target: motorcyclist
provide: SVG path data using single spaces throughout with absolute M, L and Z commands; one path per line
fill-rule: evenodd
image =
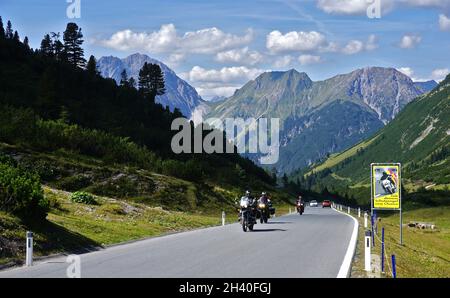
M 304 209 L 304 207 L 302 197 L 303 196 L 299 195 L 296 201 L 296 206 L 298 213 L 299 211 L 300 213 L 299 208 L 301 208 L 301 213 L 303 213 Z
M 270 201 L 266 192 L 262 192 L 261 195 L 260 199 L 259 200 L 260 203 L 268 204 L 269 202 Z
M 391 182 L 393 186 L 394 184 L 395 186 L 395 182 L 391 174 L 390 174 L 385 171 L 384 170 L 380 179 L 380 181 L 387 180 Z
M 249 204 L 253 205 L 255 203 L 250 191 L 248 190 L 247 189 L 245 193 L 241 198 L 241 202 L 244 199 L 248 200 Z M 241 217 L 241 211 L 239 211 L 238 217 L 238 221 L 240 221 Z

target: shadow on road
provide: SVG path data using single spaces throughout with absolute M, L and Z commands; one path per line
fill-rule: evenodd
M 253 232 L 277 232 L 286 231 L 285 229 L 254 229 Z
M 278 222 L 270 221 L 265 224 L 291 224 L 291 222 Z

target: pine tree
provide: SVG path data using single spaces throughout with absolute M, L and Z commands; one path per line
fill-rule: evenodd
M 83 43 L 83 36 L 81 32 L 81 28 L 79 28 L 77 24 L 73 23 L 68 23 L 63 35 L 65 54 L 69 63 L 76 67 L 84 68 L 86 61 L 84 58 L 84 51 L 81 46 Z
M 128 83 L 129 87 L 134 88 L 136 87 L 136 82 L 134 78 L 132 77 L 130 77 L 128 81 Z
M 122 73 L 121 71 L 121 75 L 120 86 L 122 86 L 127 87 L 129 82 L 128 79 L 127 73 L 125 69 L 123 69 Z
M 5 38 L 5 31 L 3 23 L 1 16 L 0 17 L 0 37 L 1 39 Z
M 282 177 L 283 186 L 286 187 L 288 186 L 289 182 L 288 178 L 286 174 L 286 172 Z
M 146 97 L 151 101 L 154 102 L 157 95 L 161 95 L 165 94 L 165 87 L 164 78 L 163 74 L 159 65 L 153 64 L 149 64 L 146 62 L 142 68 L 139 73 L 139 79 L 138 83 L 139 89 L 143 94 Z
M 87 64 L 86 71 L 87 69 L 87 72 L 93 75 L 98 75 L 100 74 L 97 68 L 97 63 L 95 57 L 92 55 L 91 55 Z
M 27 36 L 26 35 L 23 41 L 23 43 L 27 49 L 30 49 L 29 42 L 29 40 Z
M 46 34 L 41 42 L 40 51 L 43 54 L 47 56 L 51 56 L 53 55 L 52 42 L 49 34 Z
M 19 36 L 18 31 L 15 31 L 12 39 L 17 42 L 20 42 L 20 40 Z
M 67 61 L 67 59 L 63 43 L 58 39 L 59 40 L 54 41 L 53 46 L 54 55 L 58 61 Z
M 6 38 L 9 39 L 13 39 L 14 33 L 13 33 L 11 21 L 8 20 L 6 29 L 5 34 Z
M 58 32 L 51 32 L 51 45 L 53 57 L 54 55 L 58 61 L 64 61 L 66 60 L 64 46 L 62 42 L 60 40 L 60 33 Z

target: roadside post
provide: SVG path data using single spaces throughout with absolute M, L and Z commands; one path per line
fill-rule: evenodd
M 33 265 L 33 234 L 31 231 L 27 231 L 26 234 L 26 266 L 28 267 Z
M 358 218 L 362 217 L 361 216 L 361 211 L 359 207 L 358 208 Z
M 401 173 L 401 163 L 371 163 L 371 207 L 372 215 L 376 215 L 376 210 L 384 210 L 399 211 L 400 218 L 399 229 L 399 238 L 400 245 L 403 245 L 403 241 L 402 201 L 401 190 L 402 186 Z
M 290 206 L 289 209 L 289 214 L 292 214 L 292 211 Z
M 375 243 L 374 239 L 375 241 L 374 236 L 375 236 L 374 233 L 374 217 L 375 216 L 371 215 L 371 227 L 372 243 L 373 247 L 375 247 Z
M 225 224 L 225 222 L 226 216 L 225 211 L 222 211 L 222 226 L 226 225 Z
M 348 214 L 350 214 L 350 207 L 348 207 Z
M 378 228 L 378 222 L 376 210 L 373 210 L 373 219 L 374 231 L 376 235 L 378 235 L 378 231 L 377 226 Z
M 395 255 L 393 255 L 391 256 L 392 262 L 392 272 L 393 278 L 396 278 L 397 277 L 396 268 L 396 262 Z
M 382 230 L 381 241 L 382 239 L 381 244 L 381 271 L 382 273 L 386 272 L 384 270 L 384 259 L 385 241 L 384 243 L 385 230 L 383 226 Z
M 365 235 L 365 271 L 371 271 L 371 232 L 370 230 L 366 230 Z
M 368 215 L 366 211 L 364 214 L 364 228 L 367 228 L 368 226 Z

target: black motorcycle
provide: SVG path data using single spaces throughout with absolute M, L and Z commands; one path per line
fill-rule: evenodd
M 256 200 L 252 198 L 246 197 L 242 197 L 240 201 L 240 214 L 239 218 L 244 232 L 248 230 L 253 231 L 254 225 L 257 223 L 256 218 L 257 211 L 256 204 Z
M 301 215 L 304 213 L 304 203 L 302 202 L 297 202 L 296 205 L 297 212 Z
M 261 225 L 263 223 L 267 223 L 270 217 L 269 202 L 265 203 L 260 200 L 258 203 L 258 209 L 260 221 Z

